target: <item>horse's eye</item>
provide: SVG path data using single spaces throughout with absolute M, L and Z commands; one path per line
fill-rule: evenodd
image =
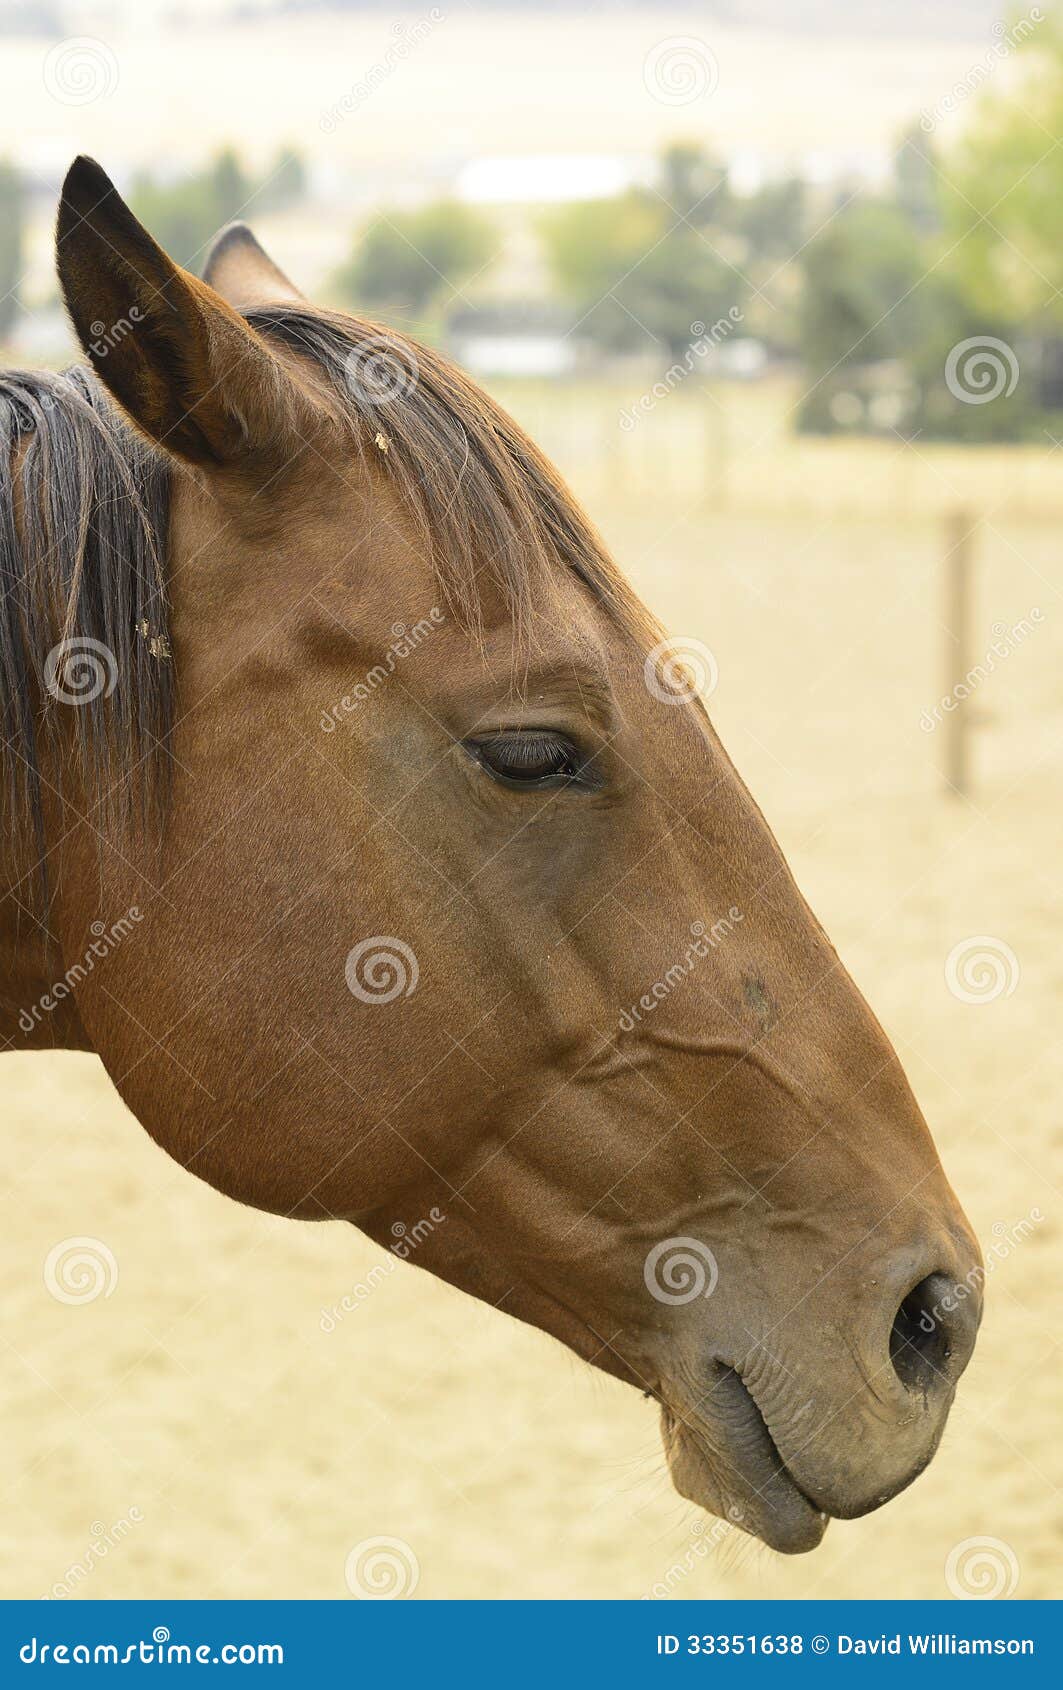
M 469 749 L 487 772 L 503 784 L 524 788 L 537 788 L 558 786 L 580 779 L 582 759 L 576 746 L 563 735 L 547 730 L 517 729 L 492 734 L 470 742 Z

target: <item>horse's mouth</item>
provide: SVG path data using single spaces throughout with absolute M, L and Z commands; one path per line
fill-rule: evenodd
M 750 1391 L 733 1368 L 721 1367 L 697 1412 L 677 1410 L 662 1402 L 662 1434 L 673 1483 L 680 1494 L 784 1553 L 804 1553 L 819 1546 L 830 1517 L 805 1494 L 791 1474 Z

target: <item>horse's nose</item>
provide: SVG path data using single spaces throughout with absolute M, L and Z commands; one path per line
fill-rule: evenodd
M 981 1311 L 980 1287 L 969 1280 L 957 1281 L 942 1272 L 933 1272 L 919 1281 L 903 1297 L 894 1316 L 889 1338 L 889 1354 L 895 1374 L 905 1388 L 926 1397 L 951 1393 L 973 1352 Z

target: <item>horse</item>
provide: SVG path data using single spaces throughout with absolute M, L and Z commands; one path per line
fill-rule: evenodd
M 657 1403 L 670 1477 L 680 1495 L 783 1553 L 813 1550 L 831 1520 L 858 1517 L 897 1495 L 933 1458 L 980 1320 L 980 1252 L 892 1047 L 800 893 L 769 827 L 721 746 L 691 671 L 638 599 L 554 469 L 510 417 L 440 352 L 393 328 L 309 304 L 241 223 L 217 236 L 200 279 L 176 264 L 143 228 L 95 161 L 78 158 L 60 192 L 55 253 L 62 296 L 86 360 L 65 373 L 8 372 L 1 381 L 0 532 L 4 796 L 2 999 L 5 1047 L 94 1051 L 137 1120 L 173 1159 L 236 1201 L 289 1217 L 346 1221 L 430 1273 L 545 1333 Z

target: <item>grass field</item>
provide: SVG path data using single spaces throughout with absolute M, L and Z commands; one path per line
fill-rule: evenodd
M 606 400 L 543 411 L 543 396 L 517 396 L 571 476 L 635 581 L 671 630 L 709 644 L 721 676 L 711 707 L 725 742 L 774 826 L 804 889 L 898 1047 L 983 1248 L 998 1244 L 982 1338 L 935 1465 L 910 1491 L 867 1520 L 832 1526 L 816 1554 L 787 1562 L 733 1534 L 709 1550 L 697 1512 L 674 1496 L 665 1477 L 652 1405 L 585 1368 L 552 1342 L 399 1263 L 356 1310 L 323 1331 L 321 1315 L 367 1278 L 381 1254 L 347 1227 L 289 1224 L 236 1207 L 183 1173 L 149 1142 L 89 1057 L 5 1057 L 7 1169 L 0 1209 L 8 1314 L 0 1414 L 8 1455 L 2 1531 L 6 1594 L 36 1596 L 58 1584 L 87 1596 L 339 1596 L 352 1546 L 380 1534 L 406 1540 L 420 1564 L 417 1596 L 635 1597 L 664 1587 L 681 1596 L 944 1596 L 947 1555 L 968 1537 L 1001 1539 L 1018 1570 L 1017 1595 L 1049 1596 L 1063 1536 L 1063 1462 L 1056 1427 L 1063 1298 L 1059 1256 L 1063 974 L 1058 945 L 1063 758 L 1063 566 L 1053 514 L 1063 461 L 1032 453 L 950 459 L 985 521 L 976 542 L 975 646 L 1038 608 L 1036 631 L 979 686 L 975 783 L 967 800 L 942 792 L 940 735 L 919 725 L 943 691 L 940 615 L 941 513 L 955 498 L 908 448 L 818 448 L 786 499 L 737 427 L 716 498 L 694 430 L 670 422 L 677 445 L 662 452 L 656 413 L 623 441 L 626 455 L 673 466 L 637 482 L 617 469 Z M 83 1234 L 106 1241 L 120 1268 L 113 1294 L 80 1307 L 58 1304 L 44 1288 L 41 1264 L 56 1241 Z M 988 1003 L 961 1002 L 946 987 L 944 962 L 957 943 L 980 934 L 1004 942 L 1018 961 L 1015 990 Z

